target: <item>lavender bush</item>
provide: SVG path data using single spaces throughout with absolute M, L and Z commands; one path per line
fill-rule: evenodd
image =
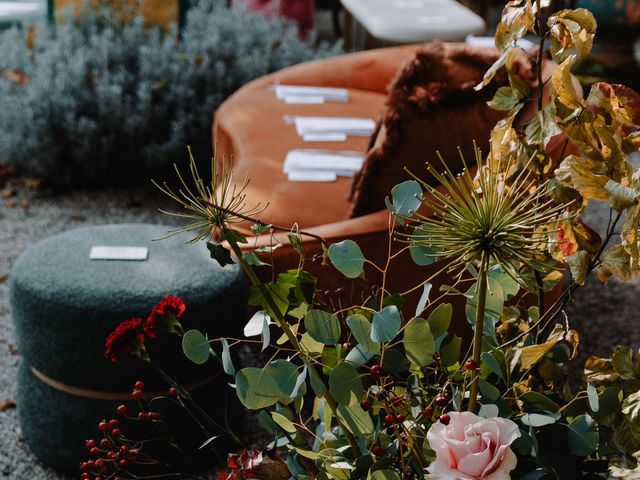
M 52 184 L 65 185 L 75 182 L 98 184 L 145 177 L 152 171 L 158 173 L 185 155 L 185 145 L 190 144 L 197 150 L 210 150 L 212 112 L 229 94 L 252 79 L 295 63 L 339 53 L 339 47 L 300 42 L 296 27 L 279 18 L 267 20 L 260 15 L 231 9 L 213 0 L 197 2 L 189 11 L 181 37 L 175 27 L 164 33 L 159 28 L 145 28 L 141 17 L 126 23 L 107 8 L 86 9 L 83 16 L 54 27 L 43 23 L 37 26 L 32 46 L 27 41 L 27 27 L 17 27 L 0 33 L 0 164 L 15 164 L 21 172 L 44 177 Z

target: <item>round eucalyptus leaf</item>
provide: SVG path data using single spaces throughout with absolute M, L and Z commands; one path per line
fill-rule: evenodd
M 281 392 L 275 379 L 264 369 L 250 367 L 240 370 L 236 375 L 236 390 L 241 403 L 246 407 L 254 410 L 264 408 L 275 404 L 281 396 Z
M 331 394 L 335 400 L 341 404 L 348 405 L 357 404 L 362 398 L 364 394 L 363 384 L 360 375 L 355 368 L 346 362 L 341 362 L 334 367 L 329 377 L 329 386 Z
M 401 480 L 401 478 L 395 471 L 389 470 L 379 470 L 372 472 L 369 480 Z
M 572 454 L 578 456 L 586 456 L 592 454 L 597 449 L 599 442 L 599 434 L 594 421 L 590 416 L 585 414 L 574 418 L 568 427 L 568 436 L 569 446 Z
M 210 348 L 208 340 L 199 330 L 189 330 L 183 335 L 182 342 L 182 348 L 185 355 L 190 361 L 199 365 L 206 363 L 210 355 Z
M 348 239 L 341 242 L 330 245 L 328 252 L 328 256 L 335 268 L 348 278 L 359 278 L 363 273 L 365 258 L 359 246 L 353 241 Z
M 425 366 L 430 364 L 433 360 L 433 356 L 435 352 L 435 342 L 427 321 L 422 318 L 415 318 L 405 327 L 404 331 L 403 342 L 407 359 L 413 364 L 417 366 Z
M 313 339 L 326 345 L 332 345 L 339 342 L 341 334 L 341 328 L 339 320 L 336 316 L 322 310 L 314 309 L 308 311 L 304 319 L 304 324 L 307 331 Z
M 394 186 L 391 191 L 391 212 L 402 217 L 410 217 L 418 209 L 421 204 L 422 193 L 422 189 L 417 181 L 413 180 L 408 180 Z
M 399 331 L 401 324 L 401 318 L 399 310 L 394 304 L 386 307 L 380 311 L 374 313 L 370 338 L 375 342 L 387 342 L 393 340 Z

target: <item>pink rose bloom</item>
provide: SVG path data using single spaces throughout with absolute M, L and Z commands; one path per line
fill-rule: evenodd
M 510 480 L 510 472 L 517 465 L 517 459 L 510 447 L 511 443 L 521 435 L 517 425 L 512 420 L 495 417 L 486 419 L 469 412 L 449 412 L 450 422 L 447 426 L 439 422 L 433 424 L 427 434 L 428 443 L 436 453 L 436 459 L 428 468 L 429 474 L 425 478 L 433 480 Z

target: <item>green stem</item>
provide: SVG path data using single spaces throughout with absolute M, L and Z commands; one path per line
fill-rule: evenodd
M 473 352 L 472 357 L 475 364 L 479 369 L 482 348 L 483 332 L 485 312 L 487 288 L 488 282 L 487 276 L 488 264 L 488 259 L 485 252 L 483 253 L 480 262 L 480 266 L 478 276 L 477 299 L 474 334 L 473 341 Z M 468 411 L 475 412 L 477 408 L 478 384 L 478 372 L 473 372 L 475 373 L 470 386 L 470 396 L 468 406 Z
M 307 358 L 307 355 L 301 347 L 295 335 L 284 318 L 279 312 L 277 307 L 274 302 L 269 291 L 265 287 L 249 264 L 243 260 L 241 250 L 236 242 L 229 240 L 228 242 L 236 256 L 237 260 L 247 275 L 252 284 L 260 288 L 269 309 L 276 315 L 274 319 L 278 325 L 283 331 L 292 345 L 303 357 Z M 343 431 L 345 436 L 356 456 L 358 456 L 362 453 L 354 436 L 340 421 L 337 416 L 337 403 L 327 388 L 324 397 L 326 402 Z M 310 370 L 312 370 L 317 379 L 321 377 L 314 365 L 310 362 L 305 362 Z

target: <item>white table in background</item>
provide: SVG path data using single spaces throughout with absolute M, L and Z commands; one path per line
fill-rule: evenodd
M 341 0 L 343 7 L 367 32 L 370 36 L 381 41 L 395 44 L 412 43 L 434 40 L 452 41 L 462 40 L 468 35 L 476 35 L 484 32 L 486 27 L 484 20 L 478 15 L 454 0 Z M 345 43 L 349 43 L 350 32 L 345 32 Z M 351 23 L 347 17 L 346 27 Z

